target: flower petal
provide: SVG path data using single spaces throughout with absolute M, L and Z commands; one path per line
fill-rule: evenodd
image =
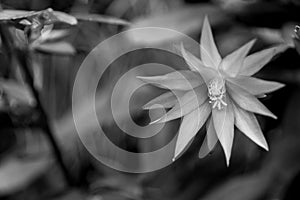
M 284 84 L 272 81 L 268 81 L 252 77 L 243 76 L 239 76 L 235 78 L 227 78 L 227 80 L 236 85 L 242 88 L 253 95 L 259 95 L 259 96 L 263 94 L 272 92 L 277 90 L 285 86 Z
M 221 57 L 219 53 L 213 38 L 212 32 L 207 16 L 206 16 L 204 20 L 202 30 L 200 44 L 200 49 L 201 59 L 205 65 L 211 67 L 215 69 L 217 69 L 221 61 Z
M 229 82 L 226 82 L 228 92 L 235 103 L 242 108 L 248 111 L 263 115 L 271 117 L 275 119 L 277 119 L 277 117 L 262 104 L 257 98 L 240 87 L 236 85 Z
M 217 76 L 218 72 L 215 70 L 211 68 L 204 65 L 199 59 L 189 52 L 185 50 L 183 46 L 181 44 L 181 52 L 186 62 L 192 71 L 196 71 L 200 73 L 201 76 L 207 84 L 212 78 L 213 78 Z
M 181 124 L 176 144 L 175 152 L 174 157 L 175 158 L 180 154 L 197 133 L 206 121 L 211 111 L 209 103 L 208 102 L 196 109 L 185 116 L 184 117 Z
M 233 104 L 233 108 L 235 117 L 235 123 L 236 127 L 254 142 L 258 145 L 267 150 L 268 150 L 268 145 L 262 132 L 259 124 L 254 114 L 244 110 Z
M 198 58 L 188 51 L 186 51 L 183 45 L 183 43 L 181 43 L 180 48 L 181 53 L 185 61 L 188 65 L 188 66 L 190 69 L 190 70 L 198 72 L 198 70 L 199 66 L 203 66 L 203 67 L 205 66 L 199 58 Z
M 281 44 L 283 45 L 280 45 L 263 50 L 255 53 L 246 57 L 243 63 L 243 65 L 239 73 L 239 75 L 250 76 L 256 73 L 257 72 L 271 60 L 275 55 L 284 51 L 289 47 L 285 44 Z
M 257 39 L 254 39 L 252 40 L 241 47 L 235 51 L 225 57 L 222 61 L 220 67 L 225 73 L 232 77 L 235 77 L 238 73 L 243 64 L 243 62 L 246 56 L 249 52 L 256 40 Z
M 210 150 L 214 150 L 213 149 L 216 144 L 218 140 L 218 139 L 215 128 L 214 127 L 213 121 L 212 118 L 208 124 L 207 129 L 207 135 L 208 147 Z
M 161 88 L 173 90 L 190 90 L 202 84 L 203 83 L 203 79 L 197 73 L 187 70 L 180 70 L 182 71 L 177 71 L 169 73 L 165 75 L 159 76 L 144 77 L 140 76 L 136 77 L 148 83 L 149 83 Z
M 229 165 L 234 136 L 234 116 L 233 109 L 231 103 L 228 98 L 227 102 L 227 106 L 220 110 L 216 109 L 212 109 L 212 114 L 214 127 L 216 131 L 217 136 L 220 142 L 225 154 L 227 166 Z
M 174 106 L 178 101 L 177 98 L 182 97 L 185 93 L 184 91 L 174 91 L 172 92 L 168 92 L 164 93 L 161 95 L 153 99 L 143 106 L 143 109 L 154 109 L 162 107 L 166 108 L 170 108 Z M 173 93 L 175 92 L 175 94 Z
M 206 125 L 207 132 L 202 145 L 199 151 L 199 155 L 198 153 L 199 158 L 203 158 L 207 155 L 208 155 L 210 151 L 212 151 L 216 144 L 218 140 L 218 138 L 216 134 L 215 128 L 214 127 L 212 118 L 210 118 L 207 123 Z
M 187 114 L 191 112 L 203 104 L 208 97 L 207 92 L 207 88 L 205 84 L 201 85 L 203 86 L 198 87 L 193 90 L 188 92 L 181 98 L 179 98 L 178 103 L 175 104 L 175 105 L 170 111 L 160 118 L 150 123 L 150 124 L 157 123 L 163 123 L 171 120 L 176 119 Z

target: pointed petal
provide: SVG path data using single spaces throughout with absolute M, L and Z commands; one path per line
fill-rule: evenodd
M 143 106 L 143 109 L 154 109 L 163 107 L 166 108 L 170 108 L 174 106 L 178 101 L 177 98 L 181 97 L 186 93 L 183 91 L 173 91 L 173 92 L 168 92 L 164 93 L 161 95 L 153 99 Z M 175 92 L 175 94 L 173 93 L 174 92 Z
M 138 78 L 145 82 L 149 83 L 161 88 L 173 90 L 190 90 L 202 84 L 203 83 L 203 79 L 197 73 L 187 70 L 180 70 L 182 71 L 177 71 L 169 73 L 165 75 L 159 76 L 144 77 L 140 76 L 136 77 Z
M 263 115 L 271 117 L 275 119 L 277 119 L 277 117 L 262 104 L 257 98 L 240 87 L 236 85 L 229 82 L 226 82 L 228 92 L 235 103 L 243 109 L 247 110 L 248 111 Z
M 249 52 L 256 40 L 257 39 L 254 39 L 252 40 L 241 47 L 235 51 L 225 57 L 222 61 L 220 66 L 223 71 L 227 74 L 232 77 L 235 77 L 238 73 L 243 64 L 243 62 L 246 56 Z
M 214 150 L 213 149 L 216 144 L 218 140 L 218 139 L 215 128 L 214 127 L 213 121 L 212 118 L 208 124 L 207 129 L 207 135 L 208 147 L 210 150 Z
M 174 157 L 175 158 L 180 154 L 197 133 L 206 121 L 211 111 L 210 106 L 206 104 L 210 104 L 209 103 L 205 103 L 204 105 L 198 108 L 185 116 L 184 117 L 182 122 L 180 128 L 176 144 L 175 152 Z
M 228 78 L 227 80 L 236 85 L 242 88 L 253 95 L 259 95 L 259 96 L 263 94 L 272 92 L 277 90 L 285 86 L 284 84 L 272 81 L 268 81 L 252 77 L 243 76 L 239 76 L 235 78 Z
M 258 145 L 267 150 L 268 150 L 268 145 L 262 132 L 259 124 L 254 114 L 244 110 L 233 104 L 235 119 L 235 123 L 236 127 L 254 142 Z
M 213 78 L 217 76 L 217 71 L 211 68 L 204 65 L 199 59 L 189 52 L 187 50 L 186 52 L 184 48 L 181 44 L 181 51 L 184 58 L 186 62 L 192 71 L 196 71 L 200 73 L 201 76 L 207 84 L 212 78 Z
M 186 51 L 183 45 L 183 43 L 181 43 L 180 48 L 181 53 L 185 61 L 188 65 L 188 66 L 190 69 L 190 70 L 198 72 L 198 70 L 199 66 L 203 66 L 203 67 L 205 66 L 199 58 L 198 58 L 188 51 Z
M 280 45 L 263 50 L 253 54 L 246 57 L 243 63 L 243 65 L 240 71 L 239 75 L 250 76 L 256 73 L 257 72 L 271 60 L 275 55 L 284 51 L 289 47 L 283 43 L 282 45 Z
M 214 127 L 216 131 L 216 133 L 223 149 L 225 154 L 227 166 L 229 165 L 234 136 L 234 118 L 233 109 L 230 101 L 228 101 L 229 99 L 226 101 L 228 105 L 222 109 L 221 110 L 215 109 L 212 110 L 212 114 Z
M 212 33 L 212 32 L 207 16 L 206 16 L 203 23 L 201 38 L 200 43 L 200 50 L 201 58 L 204 64 L 215 69 L 218 69 L 218 67 L 221 61 L 221 57 L 216 46 Z
M 180 98 L 178 103 L 176 103 L 174 107 L 167 113 L 163 116 L 157 120 L 151 122 L 151 124 L 156 123 L 163 123 L 171 120 L 176 119 L 187 114 L 191 112 L 203 104 L 208 97 L 207 94 L 207 88 L 205 84 L 203 84 L 203 85 L 193 90 L 188 92 L 181 98 Z
M 206 135 L 200 148 L 198 155 L 199 158 L 201 159 L 207 156 L 210 152 L 211 151 L 208 147 L 208 138 L 207 140 L 208 135 Z
M 206 125 L 207 132 L 205 138 L 201 147 L 198 154 L 199 158 L 203 158 L 207 155 L 208 155 L 210 151 L 212 151 L 216 144 L 218 140 L 218 138 L 216 134 L 215 128 L 214 127 L 212 118 L 210 118 L 207 123 Z

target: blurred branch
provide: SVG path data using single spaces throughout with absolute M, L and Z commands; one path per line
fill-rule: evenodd
M 60 150 L 59 146 L 56 141 L 52 132 L 46 112 L 42 105 L 39 94 L 37 90 L 34 85 L 34 80 L 31 74 L 29 64 L 29 59 L 30 57 L 28 49 L 16 49 L 11 45 L 13 44 L 11 36 L 5 25 L 1 24 L 0 26 L 0 30 L 1 38 L 3 42 L 3 44 L 6 50 L 11 53 L 14 52 L 19 63 L 20 63 L 29 86 L 32 91 L 34 97 L 36 101 L 36 107 L 40 114 L 41 119 L 40 120 L 41 125 L 40 126 L 47 136 L 50 141 L 51 144 L 54 151 L 54 153 L 59 164 L 62 170 L 67 182 L 70 186 L 74 186 L 76 184 L 75 183 L 72 177 L 69 173 L 67 167 L 65 166 L 61 151 Z

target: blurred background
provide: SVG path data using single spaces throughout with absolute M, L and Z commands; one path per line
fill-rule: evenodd
M 0 57 L 0 199 L 16 200 L 20 199 L 79 200 L 83 199 L 94 200 L 144 199 L 209 200 L 277 200 L 300 199 L 297 185 L 300 181 L 300 34 L 295 27 L 300 24 L 300 2 L 296 0 L 167 0 L 1 0 L 0 23 L 1 28 Z M 102 41 L 120 32 L 134 28 L 151 27 L 169 28 L 186 34 L 199 42 L 202 23 L 205 15 L 209 17 L 220 53 L 224 56 L 253 38 L 257 38 L 252 53 L 283 42 L 289 45 L 289 49 L 276 57 L 254 76 L 283 83 L 287 86 L 260 100 L 278 116 L 278 120 L 257 116 L 271 150 L 266 152 L 236 130 L 230 167 L 226 166 L 222 149 L 218 144 L 212 154 L 201 160 L 197 155 L 205 135 L 205 128 L 201 129 L 187 151 L 175 162 L 167 167 L 150 173 L 134 174 L 119 172 L 99 163 L 83 146 L 76 132 L 72 114 L 72 90 L 76 73 L 86 56 Z M 115 144 L 124 149 L 133 152 L 147 152 L 156 150 L 167 144 L 177 133 L 180 120 L 175 120 L 167 124 L 158 135 L 149 139 L 138 139 L 124 133 L 113 120 L 110 103 L 113 88 L 122 75 L 137 65 L 154 62 L 171 66 L 175 69 L 187 69 L 186 65 L 181 57 L 153 49 L 145 49 L 128 53 L 115 60 L 105 72 L 98 85 L 96 99 L 96 107 L 99 120 L 107 137 Z M 164 91 L 151 86 L 142 86 L 130 98 L 130 117 L 120 109 L 117 115 L 121 117 L 122 126 L 129 126 L 129 117 L 143 127 L 150 121 L 148 112 L 141 109 L 143 105 Z M 85 126 L 84 137 L 92 142 L 97 130 L 90 122 L 91 113 L 87 109 L 85 98 L 91 84 L 97 79 L 93 75 L 99 65 L 85 74 L 80 83 L 82 93 L 76 97 L 78 111 Z M 129 35 L 126 42 L 118 41 L 119 48 L 123 48 L 125 42 L 139 47 L 153 42 L 159 46 L 170 45 L 181 39 L 173 36 L 144 34 L 146 35 Z M 127 77 L 123 86 L 123 93 L 117 94 L 121 107 L 123 99 L 128 98 L 128 91 L 137 84 L 138 80 L 133 75 Z M 100 140 L 96 149 L 110 159 L 115 159 L 119 156 L 108 149 L 106 144 Z M 163 70 L 148 68 L 142 74 L 165 74 Z M 114 48 L 107 50 L 107 56 L 114 56 Z

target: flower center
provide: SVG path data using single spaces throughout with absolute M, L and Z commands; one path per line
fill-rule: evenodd
M 216 108 L 219 110 L 220 110 L 226 106 L 227 106 L 227 104 L 223 99 L 225 98 L 226 94 L 225 82 L 223 79 L 219 78 L 215 78 L 211 80 L 208 85 L 208 95 L 210 100 L 209 103 L 212 104 L 212 109 Z

